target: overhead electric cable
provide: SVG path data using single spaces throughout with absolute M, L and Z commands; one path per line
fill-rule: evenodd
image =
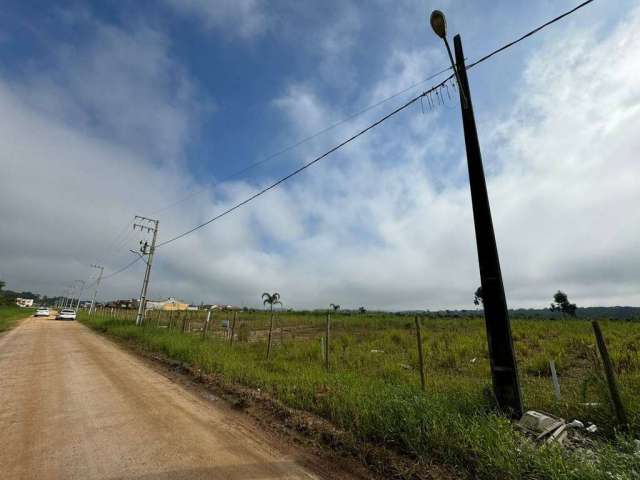
M 430 93 L 435 91 L 455 76 L 451 74 L 448 78 L 408 101 L 388 114 L 378 120 L 304 165 L 285 176 L 242 201 L 210 219 L 168 240 L 159 243 L 157 247 L 161 247 L 184 237 L 225 216 L 267 192 L 273 189 L 287 180 L 298 174 L 359 137 L 408 107 L 421 98 L 426 96 Z M 493 56 L 515 45 L 521 41 L 533 35 L 548 26 L 575 12 L 594 1 L 595 0 L 587 0 L 570 10 L 539 26 L 515 40 L 508 43 L 482 57 L 468 66 L 467 70 L 487 60 Z
M 116 271 L 102 277 L 102 281 L 117 275 L 123 272 L 131 267 L 143 258 L 139 256 L 129 263 Z
M 466 66 L 466 70 L 468 70 L 476 65 L 485 61 L 491 57 L 511 47 L 525 39 L 537 33 L 543 29 L 593 2 L 595 0 L 587 0 L 572 9 L 552 19 L 527 33 L 515 40 L 506 44 L 499 48 L 482 57 L 476 61 Z
M 279 156 L 296 148 L 301 145 L 310 141 L 327 132 L 340 126 L 401 95 L 443 74 L 452 69 L 452 67 L 447 67 L 420 81 L 416 82 L 409 86 L 401 90 L 362 109 L 355 112 L 315 133 L 301 139 L 292 144 L 281 149 L 269 155 L 262 159 L 252 163 L 208 186 L 202 186 L 194 190 L 182 198 L 150 213 L 156 215 L 169 209 L 189 199 L 222 183 L 237 177 L 250 170 L 270 161 Z
M 451 75 L 435 86 L 406 102 L 402 105 L 368 126 L 309 162 L 244 200 L 207 221 L 196 226 L 189 230 L 158 244 L 158 248 L 173 242 L 227 215 L 237 209 L 276 187 L 287 180 L 303 171 L 364 134 L 411 105 L 421 98 L 441 87 L 447 82 L 455 76 Z

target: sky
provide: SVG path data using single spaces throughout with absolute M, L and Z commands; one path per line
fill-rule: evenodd
M 0 275 L 9 288 L 59 296 L 74 279 L 96 280 L 95 263 L 106 268 L 98 299 L 138 297 L 144 272 L 143 261 L 114 276 L 108 276 L 135 259 L 133 252 L 150 234 L 132 230 L 134 214 L 158 219 L 161 243 L 211 218 L 304 164 L 446 77 L 423 81 L 449 65 L 445 47 L 428 26 L 428 16 L 435 7 L 446 12 L 450 36 L 460 32 L 469 63 L 576 5 L 578 0 L 426 1 L 151 0 L 111 2 L 7 0 L 0 11 Z M 196 232 L 156 249 L 148 297 L 177 297 L 189 302 L 261 306 L 261 293 L 278 291 L 286 308 L 326 308 L 331 302 L 347 308 L 416 309 L 473 308 L 473 293 L 480 282 L 459 103 L 456 90 L 448 87 L 437 100 L 418 102 L 275 189 Z M 640 111 L 640 1 L 598 1 L 468 71 L 507 298 L 510 307 L 545 307 L 560 288 L 579 306 L 640 305 L 640 137 L 637 133 Z

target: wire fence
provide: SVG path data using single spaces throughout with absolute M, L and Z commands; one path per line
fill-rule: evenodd
M 144 325 L 135 329 L 135 335 L 163 337 L 164 341 L 188 342 L 212 371 L 223 370 L 228 362 L 239 362 L 246 367 L 259 369 L 268 377 L 274 372 L 290 371 L 292 375 L 306 370 L 312 375 L 330 375 L 319 382 L 326 382 L 333 375 L 354 375 L 375 382 L 383 380 L 402 388 L 408 387 L 434 394 L 445 394 L 462 401 L 490 404 L 490 371 L 484 320 L 480 315 L 473 317 L 457 317 L 434 313 L 421 316 L 352 311 L 332 312 L 292 312 L 276 310 L 147 310 Z M 590 322 L 578 318 L 545 319 L 512 319 L 514 341 L 526 406 L 531 408 L 555 412 L 568 418 L 578 418 L 599 424 L 603 431 L 613 432 L 616 423 L 615 414 L 610 408 L 609 391 Z M 632 393 L 640 381 L 640 349 L 636 348 L 640 337 L 636 322 L 601 320 L 632 428 L 640 429 L 640 401 Z M 137 309 L 99 308 L 95 316 L 125 326 L 135 326 Z

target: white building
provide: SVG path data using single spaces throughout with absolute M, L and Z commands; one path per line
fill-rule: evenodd
M 148 300 L 146 303 L 146 309 L 149 310 L 187 310 L 188 308 L 188 304 L 180 301 L 173 297 L 170 297 L 165 300 L 158 301 Z
M 32 307 L 34 302 L 34 299 L 19 298 L 16 298 L 16 305 L 20 306 L 21 307 Z

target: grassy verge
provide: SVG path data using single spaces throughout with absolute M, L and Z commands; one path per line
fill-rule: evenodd
M 14 326 L 17 320 L 30 316 L 36 310 L 34 309 L 17 307 L 18 306 L 0 306 L 0 332 L 8 330 Z
M 480 323 L 472 321 L 437 321 L 425 327 L 430 375 L 426 393 L 421 391 L 415 373 L 414 338 L 405 320 L 392 322 L 378 319 L 345 319 L 343 325 L 336 321 L 332 347 L 333 359 L 330 373 L 323 370 L 318 338 L 312 336 L 287 340 L 275 348 L 273 358 L 265 359 L 265 341 L 239 342 L 231 346 L 214 332 L 210 338 L 163 328 L 137 328 L 128 321 L 96 315 L 90 318 L 81 315 L 81 321 L 93 328 L 135 343 L 148 351 L 161 353 L 173 359 L 190 364 L 206 373 L 222 374 L 229 381 L 267 392 L 287 405 L 319 415 L 363 440 L 381 444 L 425 463 L 435 461 L 462 468 L 475 478 L 585 479 L 636 478 L 640 475 L 640 456 L 634 453 L 633 439 L 611 433 L 600 439 L 594 439 L 590 448 L 570 451 L 554 446 L 539 446 L 523 438 L 506 419 L 493 413 L 489 400 L 481 393 L 488 380 Z M 549 403 L 539 377 L 524 373 L 523 387 L 528 394 L 527 405 Z M 585 327 L 576 323 L 563 326 L 565 339 L 579 351 Z M 536 342 L 550 327 L 543 322 L 521 331 L 514 327 L 516 335 L 530 336 Z M 547 358 L 547 352 L 541 356 L 530 352 L 523 364 L 527 370 L 536 371 L 536 362 L 545 367 L 538 358 Z M 605 409 L 592 412 L 605 422 L 608 414 Z M 624 331 L 611 336 L 614 346 L 619 333 L 622 341 L 626 341 Z M 637 411 L 634 405 L 630 415 L 637 425 Z M 567 364 L 574 361 L 573 355 L 563 361 Z M 470 363 L 476 354 L 481 360 Z M 564 405 L 567 411 L 578 407 Z M 635 369 L 635 362 L 627 368 Z

